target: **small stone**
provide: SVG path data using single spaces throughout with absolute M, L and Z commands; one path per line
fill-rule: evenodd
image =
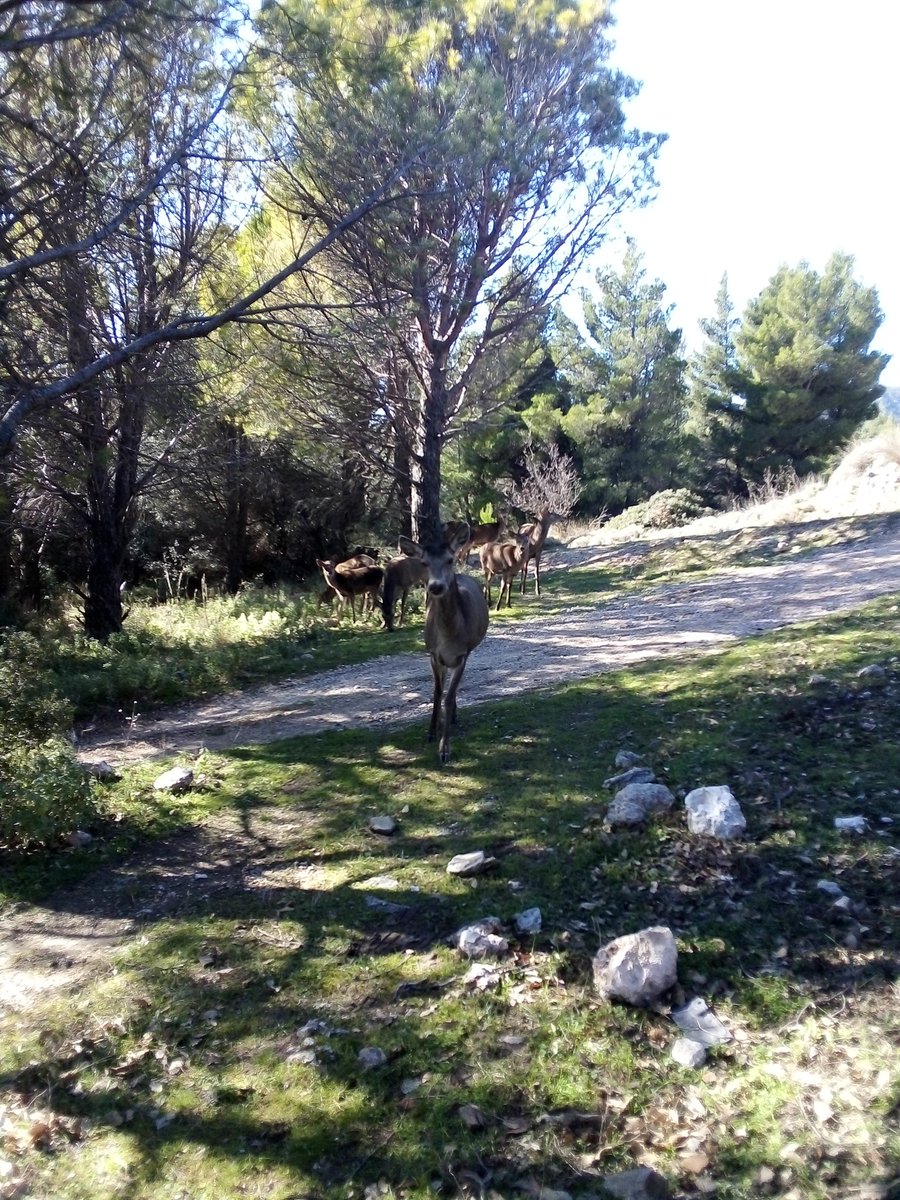
M 675 1023 L 688 1038 L 707 1047 L 723 1044 L 732 1040 L 732 1034 L 718 1019 L 701 997 L 696 997 L 682 1006 L 672 1010 L 672 1018 Z
M 614 762 L 615 767 L 620 770 L 627 769 L 639 765 L 643 760 L 643 756 L 634 752 L 627 750 L 621 750 L 616 754 Z
M 371 817 L 368 822 L 368 828 L 372 832 L 382 836 L 391 836 L 397 831 L 397 823 L 392 817 L 385 815 Z
M 471 1104 L 464 1104 L 459 1107 L 458 1112 L 461 1119 L 468 1129 L 477 1129 L 484 1128 L 487 1122 L 484 1112 L 477 1105 Z
M 820 689 L 827 687 L 830 681 L 829 681 L 828 677 L 820 673 L 813 673 L 808 680 L 808 687 Z
M 887 678 L 887 674 L 884 668 L 878 664 L 871 664 L 862 668 L 856 672 L 856 677 L 870 686 L 883 686 L 886 682 Z
M 474 991 L 484 991 L 491 990 L 499 986 L 502 980 L 501 972 L 496 968 L 486 966 L 480 963 L 473 963 L 463 978 L 462 982 L 465 987 Z
M 844 894 L 841 888 L 836 882 L 828 880 L 819 880 L 816 885 L 817 890 L 821 891 L 826 894 L 839 899 Z
M 482 851 L 476 851 L 468 853 L 456 855 L 449 862 L 446 869 L 447 873 L 459 877 L 468 877 L 480 874 L 497 865 L 498 860 L 487 855 Z
M 846 817 L 838 817 L 834 818 L 834 828 L 840 832 L 864 833 L 867 828 L 867 821 L 865 817 L 861 815 Z
M 318 1065 L 318 1058 L 315 1049 L 300 1049 L 289 1054 L 285 1061 L 290 1064 L 313 1066 Z
M 706 1047 L 699 1042 L 684 1037 L 676 1040 L 673 1044 L 671 1050 L 671 1057 L 676 1063 L 691 1069 L 697 1069 L 705 1063 L 707 1054 Z
M 542 923 L 542 915 L 539 907 L 533 907 L 516 914 L 514 919 L 515 927 L 518 933 L 528 935 L 535 935 L 541 931 Z
M 67 844 L 75 848 L 81 848 L 91 843 L 94 840 L 91 834 L 82 830 L 74 830 L 65 835 L 65 840 Z
M 655 775 L 652 769 L 645 767 L 632 767 L 604 780 L 603 787 L 623 787 L 632 783 L 651 783 L 655 781 Z
M 509 942 L 497 932 L 503 926 L 497 917 L 487 917 L 460 929 L 455 936 L 456 947 L 469 958 L 478 959 L 502 957 L 509 951 Z
M 669 1200 L 671 1195 L 665 1177 L 648 1167 L 640 1167 L 615 1175 L 607 1175 L 602 1178 L 602 1185 L 606 1193 L 617 1200 Z
M 175 767 L 159 776 L 153 783 L 154 790 L 176 793 L 189 789 L 194 779 L 194 774 L 192 770 L 182 767 Z
M 367 1070 L 384 1066 L 387 1062 L 387 1055 L 381 1048 L 375 1047 L 366 1047 L 359 1051 L 357 1056 L 357 1060 L 362 1067 Z
M 85 761 L 82 765 L 88 775 L 100 782 L 114 782 L 121 778 L 111 765 L 105 761 Z

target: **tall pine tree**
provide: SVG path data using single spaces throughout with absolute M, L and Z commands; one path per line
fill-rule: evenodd
M 659 280 L 648 280 L 641 255 L 630 241 L 621 272 L 598 270 L 596 299 L 585 294 L 583 314 L 589 342 L 581 340 L 573 323 L 564 324 L 556 350 L 557 360 L 573 388 L 573 402 L 560 425 L 577 449 L 585 485 L 584 506 L 604 507 L 616 512 L 661 490 L 684 483 L 685 391 L 681 331 L 669 328 L 671 306 L 664 306 L 665 285 Z
M 877 382 L 889 358 L 869 348 L 883 318 L 876 290 L 853 280 L 854 259 L 846 254 L 834 254 L 821 276 L 804 262 L 795 268 L 782 267 L 748 308 L 736 337 L 745 401 L 736 451 L 739 469 L 748 483 L 762 479 L 767 471 L 790 466 L 802 474 L 823 468 L 831 454 L 843 446 L 862 422 L 876 414 L 876 402 L 884 390 Z

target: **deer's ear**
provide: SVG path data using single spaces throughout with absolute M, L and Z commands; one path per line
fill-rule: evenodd
M 401 534 L 398 540 L 398 549 L 404 554 L 409 557 L 424 557 L 422 546 Z
M 454 554 L 470 541 L 471 535 L 470 527 L 468 523 L 463 522 L 453 536 L 449 544 L 449 548 Z

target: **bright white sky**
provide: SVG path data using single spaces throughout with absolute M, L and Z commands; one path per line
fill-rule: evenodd
M 738 316 L 784 262 L 795 267 L 802 259 L 821 272 L 833 251 L 854 255 L 856 279 L 877 289 L 885 318 L 873 347 L 894 357 L 881 378 L 886 386 L 900 386 L 900 34 L 900 3 L 888 0 L 614 0 L 614 65 L 643 83 L 641 94 L 627 109 L 633 126 L 670 134 L 658 161 L 659 194 L 649 208 L 624 217 L 624 231 L 635 238 L 649 275 L 667 285 L 666 300 L 676 305 L 670 324 L 680 326 L 691 351 L 703 340 L 696 321 L 713 314 L 715 295 L 724 271 Z M 610 246 L 608 262 L 620 266 L 624 245 Z

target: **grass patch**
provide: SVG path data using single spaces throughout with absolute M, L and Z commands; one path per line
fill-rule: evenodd
M 464 712 L 452 768 L 440 768 L 420 729 L 343 732 L 243 749 L 199 763 L 202 790 L 158 810 L 145 773 L 129 775 L 111 794 L 134 838 L 173 831 L 207 815 L 208 825 L 182 833 L 184 886 L 172 875 L 173 904 L 164 904 L 146 879 L 147 927 L 117 969 L 56 1010 L 5 1018 L 0 1052 L 9 1161 L 36 1195 L 149 1200 L 240 1195 L 346 1197 L 506 1194 L 543 1187 L 596 1197 L 601 1175 L 649 1161 L 685 1191 L 710 1182 L 725 1200 L 772 1195 L 826 1199 L 900 1170 L 896 1107 L 896 964 L 900 955 L 900 675 L 896 600 L 881 600 L 849 614 L 767 635 L 686 664 L 651 665 Z M 701 1072 L 684 1072 L 668 1056 L 676 1031 L 665 1010 L 640 1012 L 602 1002 L 593 994 L 590 965 L 598 944 L 651 923 L 667 923 L 678 937 L 680 991 L 704 996 L 737 1035 Z M 679 796 L 700 784 L 730 784 L 749 818 L 748 838 L 726 846 L 688 836 L 680 811 L 641 830 L 609 832 L 603 823 L 615 753 L 638 750 Z M 467 921 L 491 913 L 507 922 L 533 904 L 541 907 L 544 930 L 502 961 L 496 989 L 470 988 L 448 936 Z M 499 869 L 470 882 L 446 875 L 449 858 L 474 848 L 495 854 Z M 835 815 L 865 815 L 869 832 L 849 839 L 832 827 Z M 886 686 L 866 689 L 855 672 L 875 659 L 888 669 Z M 370 834 L 367 819 L 388 812 L 400 823 L 393 839 Z M 835 909 L 818 880 L 838 881 L 853 907 Z M 93 863 L 116 845 L 70 853 L 64 860 Z M 384 1065 L 367 1069 L 359 1052 L 381 1049 Z M 829 683 L 810 689 L 811 673 L 825 673 Z M 20 894 L 39 894 L 34 878 Z

